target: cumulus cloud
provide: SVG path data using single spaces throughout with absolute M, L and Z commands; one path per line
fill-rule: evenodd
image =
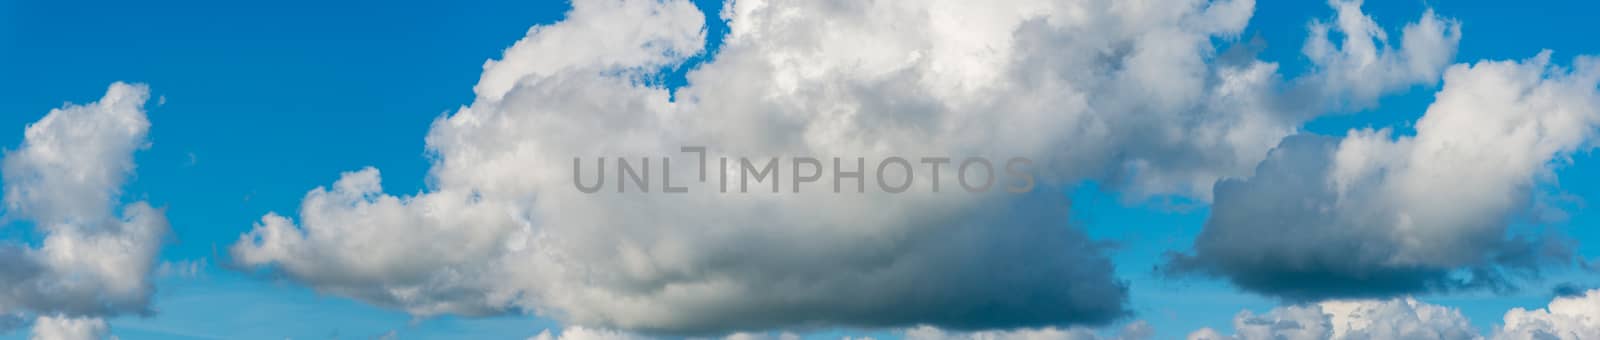
M 952 332 L 929 326 L 921 326 L 904 331 L 904 338 L 910 340 L 1135 340 L 1150 339 L 1154 332 L 1147 323 L 1141 320 L 1130 323 L 1124 326 L 1116 333 L 1104 336 L 1091 329 L 1077 327 L 1064 329 L 1055 328 L 1022 329 L 967 332 Z
M 1545 339 L 1571 340 L 1600 338 L 1600 289 L 1592 289 L 1583 294 L 1574 296 L 1557 296 L 1546 308 L 1531 310 L 1516 308 L 1506 313 L 1503 325 L 1496 329 L 1494 338 L 1498 340 L 1522 340 Z
M 1397 136 L 1389 129 L 1354 129 L 1341 139 L 1307 135 L 1286 139 L 1250 177 L 1219 182 L 1211 216 L 1194 245 L 1193 255 L 1177 255 L 1171 264 L 1174 271 L 1204 273 L 1224 277 L 1244 289 L 1294 300 L 1311 300 L 1333 297 L 1389 296 L 1433 290 L 1506 285 L 1505 269 L 1525 269 L 1572 260 L 1560 242 L 1509 236 L 1509 224 L 1529 210 L 1536 184 L 1553 180 L 1553 169 L 1567 163 L 1571 153 L 1592 148 L 1600 117 L 1600 58 L 1578 57 L 1570 70 L 1550 64 L 1548 52 L 1524 61 L 1488 61 L 1450 67 L 1434 102 L 1415 124 L 1415 136 Z
M 1460 39 L 1460 23 L 1438 16 L 1430 9 L 1417 21 L 1404 26 L 1399 46 L 1391 46 L 1387 32 L 1370 17 L 1361 12 L 1362 0 L 1330 0 L 1329 4 L 1338 12 L 1333 23 L 1316 21 L 1311 24 L 1311 32 L 1302 51 L 1319 70 L 1318 76 L 1310 79 L 1321 91 L 1322 99 L 1354 108 L 1362 108 L 1373 105 L 1382 94 L 1419 84 L 1432 84 L 1437 82 L 1443 69 L 1453 62 Z M 1330 33 L 1337 33 L 1343 39 L 1335 44 Z
M 1255 7 L 1252 0 L 1148 2 L 1015 0 L 981 3 L 966 1 L 735 1 L 721 14 L 731 27 L 717 56 L 687 75 L 689 84 L 672 93 L 643 81 L 703 50 L 705 17 L 686 1 L 576 1 L 564 21 L 536 28 L 484 68 L 473 103 L 435 121 L 425 141 L 433 160 L 428 190 L 408 195 L 386 194 L 377 168 L 352 171 L 304 196 L 297 220 L 270 213 L 229 249 L 235 262 L 274 270 L 315 289 L 421 315 L 532 312 L 581 326 L 649 333 L 707 334 L 806 326 L 903 327 L 922 325 L 955 331 L 1104 324 L 1126 315 L 1126 285 L 1115 278 L 1102 246 L 1071 226 L 1060 194 L 830 193 L 824 184 L 796 193 L 717 194 L 713 179 L 739 176 L 738 168 L 712 168 L 709 182 L 695 182 L 694 156 L 680 153 L 681 146 L 707 146 L 707 158 L 943 156 L 1027 157 L 1036 160 L 1038 179 L 1049 186 L 1097 179 L 1137 197 L 1180 195 L 1208 201 L 1217 178 L 1244 176 L 1316 110 L 1287 99 L 1288 86 L 1273 63 L 1256 60 L 1217 61 L 1217 43 L 1241 34 Z M 583 193 L 573 187 L 574 158 L 648 157 L 694 188 L 688 193 Z M 1390 50 L 1347 48 L 1328 53 L 1364 55 L 1413 66 L 1433 60 Z M 1453 32 L 1427 18 L 1407 36 Z M 933 170 L 919 167 L 911 175 L 928 179 Z M 945 188 L 957 186 L 946 166 Z
M 1238 313 L 1233 322 L 1235 334 L 1228 335 L 1209 327 L 1194 331 L 1186 337 L 1191 340 L 1258 340 L 1275 339 L 1298 340 L 1423 339 L 1478 339 L 1511 340 L 1551 339 L 1562 340 L 1588 339 L 1600 337 L 1600 288 L 1576 296 L 1557 296 L 1546 307 L 1530 311 L 1519 307 L 1506 312 L 1502 323 L 1488 336 L 1481 335 L 1459 311 L 1453 308 L 1423 303 L 1410 298 L 1400 298 L 1385 300 L 1331 300 L 1318 303 L 1279 307 L 1259 315 L 1246 310 Z
M 1313 304 L 1282 307 L 1257 315 L 1247 310 L 1236 315 L 1233 324 L 1236 334 L 1226 336 L 1212 328 L 1204 328 L 1187 335 L 1189 340 L 1260 340 L 1273 339 L 1296 340 L 1319 340 L 1328 339 L 1347 340 L 1370 339 L 1468 339 L 1481 338 L 1460 311 L 1407 299 L 1329 301 Z
M 1503 324 L 1497 325 L 1491 334 L 1484 335 L 1457 309 L 1418 301 L 1412 298 L 1341 300 L 1283 306 L 1258 314 L 1249 310 L 1240 311 L 1233 319 L 1231 335 L 1207 326 L 1189 333 L 1186 338 L 1190 340 L 1331 340 L 1410 339 L 1574 340 L 1600 337 L 1600 288 L 1570 296 L 1557 296 L 1546 307 L 1529 311 L 1521 307 L 1506 311 Z M 1116 332 L 1104 334 L 1085 328 L 1045 328 L 965 332 L 945 330 L 929 326 L 920 326 L 902 330 L 903 338 L 911 340 L 1044 340 L 1147 339 L 1153 336 L 1152 328 L 1143 321 L 1135 321 L 1122 327 Z M 529 340 L 645 340 L 654 338 L 623 332 L 570 327 L 557 334 L 545 331 Z M 723 339 L 796 339 L 794 334 L 754 335 L 741 333 L 728 336 Z
M 535 336 L 528 338 L 528 340 L 648 340 L 649 338 L 629 333 L 612 330 L 592 329 L 579 326 L 564 328 L 558 333 L 553 333 L 549 330 L 545 330 Z
M 93 340 L 106 338 L 109 328 L 103 320 L 98 318 L 79 318 L 56 316 L 40 316 L 35 322 L 30 339 L 35 340 Z
M 143 107 L 149 95 L 146 86 L 114 83 L 98 102 L 57 108 L 27 128 L 20 148 L 7 150 L 2 164 L 6 218 L 32 221 L 43 238 L 35 247 L 25 242 L 8 240 L 0 244 L 0 287 L 0 312 L 44 314 L 35 323 L 35 337 L 54 338 L 71 335 L 103 333 L 105 326 L 97 317 L 125 313 L 149 313 L 148 303 L 153 287 L 148 277 L 168 225 L 163 212 L 142 201 L 116 207 L 122 184 L 134 171 L 133 152 L 146 146 L 149 126 Z

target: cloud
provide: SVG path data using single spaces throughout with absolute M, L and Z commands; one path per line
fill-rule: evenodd
M 1129 323 L 1108 336 L 1102 336 L 1093 329 L 1077 327 L 1063 329 L 1053 327 L 1030 329 L 1022 329 L 966 332 L 946 330 L 930 326 L 920 326 L 899 330 L 904 339 L 913 340 L 1138 340 L 1151 338 L 1154 330 L 1143 320 Z M 657 337 L 612 330 L 593 329 L 576 326 L 563 329 L 558 333 L 553 333 L 548 329 L 528 340 L 649 340 Z M 797 340 L 801 338 L 798 334 L 785 332 L 778 333 L 735 333 L 722 337 L 722 340 Z M 858 339 L 869 340 L 874 338 L 843 335 L 841 339 Z
M 1437 82 L 1443 69 L 1453 62 L 1461 36 L 1459 22 L 1438 16 L 1430 9 L 1417 21 L 1403 27 L 1399 46 L 1391 46 L 1387 32 L 1360 10 L 1363 0 L 1328 0 L 1337 13 L 1334 23 L 1316 21 L 1311 24 L 1311 32 L 1302 50 L 1318 70 L 1318 76 L 1310 79 L 1321 91 L 1322 99 L 1335 103 L 1342 103 L 1353 108 L 1371 107 L 1381 95 L 1417 84 L 1433 84 Z M 1336 45 L 1330 33 L 1336 33 L 1343 38 Z
M 590 329 L 579 326 L 564 328 L 557 334 L 553 334 L 550 330 L 546 330 L 533 337 L 528 338 L 528 340 L 646 340 L 650 338 L 623 332 L 611 330 Z
M 144 137 L 150 127 L 142 107 L 148 99 L 148 89 L 142 85 L 115 83 L 99 101 L 85 105 L 70 105 L 57 109 L 27 127 L 23 144 L 19 149 L 6 151 L 4 160 L 5 206 L 9 217 L 35 220 L 45 224 L 69 224 L 96 223 L 113 218 L 111 206 L 120 192 L 121 185 L 134 169 L 132 153 L 145 146 Z
M 173 262 L 167 261 L 162 261 L 155 270 L 155 276 L 162 277 L 194 278 L 203 274 L 203 272 L 208 266 L 208 260 L 204 258 L 190 260 L 182 260 Z
M 801 338 L 798 334 L 787 332 L 777 332 L 755 333 L 743 332 L 745 333 L 734 333 L 723 337 L 723 340 L 800 340 Z
M 142 201 L 115 208 L 122 185 L 134 170 L 133 153 L 147 145 L 145 138 L 150 125 L 142 108 L 149 96 L 146 86 L 114 83 L 99 101 L 83 105 L 66 105 L 27 127 L 21 147 L 5 152 L 0 176 L 4 181 L 6 218 L 31 221 L 43 238 L 35 247 L 28 243 L 8 240 L 0 244 L 0 287 L 0 313 L 39 313 L 35 334 L 95 334 L 74 332 L 104 328 L 98 317 L 126 313 L 150 313 L 148 305 L 153 286 L 148 278 L 168 224 L 163 212 Z
M 56 316 L 41 316 L 35 321 L 30 339 L 35 340 L 89 340 L 106 338 L 109 329 L 105 321 L 99 318 L 79 318 Z
M 1247 290 L 1293 300 L 1312 300 L 1343 297 L 1382 297 L 1427 291 L 1479 287 L 1503 287 L 1508 284 L 1505 272 L 1572 260 L 1560 242 L 1508 235 L 1510 223 L 1530 210 L 1536 184 L 1553 180 L 1553 169 L 1566 163 L 1572 153 L 1594 147 L 1594 135 L 1600 123 L 1600 59 L 1579 57 L 1570 71 L 1550 64 L 1548 51 L 1525 61 L 1488 61 L 1452 66 L 1445 74 L 1444 85 L 1422 118 L 1415 123 L 1415 136 L 1395 136 L 1391 130 L 1353 129 L 1343 139 L 1307 135 L 1286 139 L 1250 177 L 1219 182 L 1211 216 L 1194 245 L 1192 255 L 1175 255 L 1170 267 L 1175 272 L 1202 273 L 1222 277 Z
M 1247 310 L 1240 311 L 1233 319 L 1233 334 L 1225 334 L 1210 326 L 1193 331 L 1185 337 L 1190 340 L 1352 340 L 1379 339 L 1479 339 L 1512 340 L 1553 339 L 1565 340 L 1586 339 L 1600 336 L 1600 288 L 1572 296 L 1557 296 L 1544 308 L 1530 311 L 1519 307 L 1505 312 L 1504 324 L 1496 326 L 1490 335 L 1481 334 L 1461 312 L 1454 308 L 1421 302 L 1412 298 L 1341 300 L 1331 300 L 1315 303 L 1281 306 L 1260 314 Z M 929 326 L 918 326 L 901 331 L 904 338 L 910 340 L 1044 340 L 1147 339 L 1152 337 L 1152 329 L 1143 321 L 1135 321 L 1121 327 L 1119 331 L 1103 335 L 1087 328 L 1052 328 L 965 332 L 945 330 Z M 625 332 L 569 327 L 556 335 L 547 330 L 529 340 L 645 340 L 654 338 Z M 794 339 L 794 334 L 754 335 L 742 333 L 728 336 L 724 339 Z
M 1255 340 L 1275 339 L 1298 340 L 1329 339 L 1347 340 L 1368 339 L 1469 339 L 1480 338 L 1470 323 L 1459 311 L 1406 298 L 1389 300 L 1360 300 L 1330 301 L 1314 304 L 1280 307 L 1259 315 L 1243 310 L 1233 320 L 1237 334 L 1226 336 L 1212 328 L 1203 328 L 1192 333 L 1186 338 L 1192 340 Z
M 1022 329 L 994 331 L 962 332 L 952 332 L 929 326 L 922 326 L 909 329 L 904 332 L 904 338 L 908 340 L 1136 340 L 1152 338 L 1153 331 L 1147 323 L 1141 320 L 1129 323 L 1121 328 L 1117 333 L 1106 336 L 1102 336 L 1091 329 L 1083 328 L 1072 328 L 1064 329 L 1056 328 Z
M 563 22 L 536 27 L 497 60 L 486 63 L 473 103 L 435 121 L 426 139 L 433 162 L 427 190 L 409 195 L 386 194 L 377 168 L 352 171 L 304 196 L 297 220 L 270 213 L 229 249 L 236 263 L 272 270 L 314 289 L 420 315 L 533 312 L 578 326 L 646 333 L 701 335 L 795 327 L 936 327 L 956 332 L 1107 324 L 1126 315 L 1127 286 L 1115 278 L 1104 248 L 1068 223 L 1067 201 L 1055 194 L 829 193 L 822 184 L 799 193 L 719 194 L 712 182 L 694 182 L 694 156 L 679 152 L 682 146 L 708 146 L 707 158 L 945 156 L 1025 157 L 1036 160 L 1038 180 L 1049 187 L 1096 179 L 1133 197 L 1176 195 L 1208 201 L 1216 179 L 1244 176 L 1317 109 L 1291 99 L 1290 83 L 1282 80 L 1274 63 L 1234 56 L 1217 63 L 1218 42 L 1241 34 L 1255 6 L 1250 0 L 1150 3 L 1115 1 L 889 2 L 735 1 L 721 14 L 731 27 L 718 53 L 687 75 L 689 84 L 672 93 L 646 81 L 703 50 L 705 17 L 686 1 L 576 1 Z M 674 156 L 670 172 L 694 187 L 689 194 L 582 193 L 573 187 L 574 158 L 649 157 L 663 168 L 661 156 Z M 1361 54 L 1424 68 L 1432 58 L 1397 57 L 1387 49 Z M 1407 32 L 1442 33 L 1441 23 L 1427 21 Z M 738 169 L 712 168 L 710 179 L 738 176 Z M 928 179 L 934 170 L 919 168 L 911 175 Z
M 1571 340 L 1600 338 L 1600 289 L 1592 289 L 1583 294 L 1574 296 L 1558 296 L 1544 308 L 1530 311 L 1519 307 L 1508 311 L 1504 317 L 1504 324 L 1496 328 L 1494 338 L 1498 340 L 1522 340 L 1545 339 Z
M 1497 325 L 1490 336 L 1481 335 L 1459 311 L 1453 308 L 1423 303 L 1410 298 L 1400 298 L 1384 300 L 1331 300 L 1318 303 L 1278 307 L 1258 316 L 1246 309 L 1235 316 L 1233 324 L 1236 334 L 1228 335 L 1209 327 L 1194 331 L 1186 337 L 1191 340 L 1254 340 L 1277 339 L 1300 340 L 1421 339 L 1476 339 L 1515 340 L 1549 339 L 1570 340 L 1600 337 L 1600 288 L 1576 296 L 1555 297 L 1547 307 L 1530 311 L 1519 307 L 1505 313 L 1503 325 Z
M 398 331 L 394 330 L 390 330 L 388 331 L 372 337 L 373 339 L 378 340 L 394 340 L 399 338 Z

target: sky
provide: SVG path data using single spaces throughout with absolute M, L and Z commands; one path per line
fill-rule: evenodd
M 108 101 L 117 81 L 148 86 L 143 108 L 89 108 L 81 118 L 137 113 L 149 126 L 84 136 L 74 124 L 53 126 L 72 137 L 59 146 L 108 150 L 109 160 L 85 159 L 91 171 L 108 170 L 107 204 L 85 203 L 115 225 L 144 201 L 160 210 L 168 227 L 143 274 L 90 270 L 91 281 L 133 277 L 150 289 L 89 288 L 87 308 L 29 301 L 26 290 L 0 297 L 0 313 L 12 313 L 22 324 L 0 328 L 0 339 L 38 336 L 49 313 L 105 320 L 101 331 L 122 339 L 527 338 L 541 335 L 568 338 L 720 336 L 735 332 L 769 336 L 911 338 L 1018 336 L 1029 330 L 1165 339 L 1196 335 L 1202 328 L 1251 339 L 1240 311 L 1280 322 L 1321 301 L 1364 301 L 1385 312 L 1410 302 L 1457 311 L 1472 334 L 1499 334 L 1513 308 L 1545 309 L 1563 288 L 1600 288 L 1600 276 L 1580 262 L 1600 258 L 1600 215 L 1586 202 L 1600 195 L 1600 159 L 1595 159 L 1600 91 L 1576 57 L 1599 54 L 1592 1 L 1556 0 L 1522 4 L 1466 0 L 1357 2 L 1346 14 L 1321 1 L 1175 1 L 1177 9 L 1119 9 L 1093 0 L 1079 16 L 1023 1 L 1014 6 L 761 2 L 591 1 L 587 12 L 561 1 L 346 2 L 86 1 L 2 0 L 0 12 L 0 141 L 6 151 L 6 212 L 0 239 L 30 249 L 101 222 L 70 213 L 81 206 L 12 192 L 66 192 L 91 180 L 51 177 L 72 164 L 56 162 L 24 132 L 63 106 Z M 1041 188 L 1022 196 L 881 195 L 687 196 L 578 195 L 565 185 L 569 155 L 649 155 L 701 142 L 733 155 L 1004 152 L 1064 165 L 1041 176 Z M 1328 34 L 1338 50 L 1318 58 L 1307 51 L 1314 21 L 1337 26 L 1363 14 L 1388 37 L 1366 64 L 1341 29 Z M 52 277 L 5 277 L 25 270 L 0 267 L 0 284 L 52 285 Z M 1316 202 L 1336 196 L 1358 202 L 1320 210 L 1266 202 Z M 319 230 L 316 238 L 249 240 L 285 230 Z M 1430 15 L 1444 31 L 1413 34 L 1403 27 Z M 24 268 L 48 250 L 15 257 L 1 249 L 4 266 Z M 1011 10 L 1035 10 L 1050 19 L 1006 21 Z M 1354 189 L 1309 189 L 1324 175 Z M 1495 93 L 1534 94 L 1501 106 Z M 1267 62 L 1276 78 L 1243 74 Z M 1591 314 L 1586 331 L 1600 333 L 1600 315 Z M 1406 216 L 1405 226 L 1379 217 Z

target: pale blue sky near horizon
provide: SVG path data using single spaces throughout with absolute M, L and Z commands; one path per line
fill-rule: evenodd
M 168 0 L 149 2 L 0 0 L 0 148 L 15 149 L 26 125 L 65 103 L 94 102 L 113 81 L 146 83 L 162 102 L 149 105 L 151 147 L 136 154 L 137 175 L 123 191 L 128 199 L 144 199 L 166 209 L 175 235 L 159 257 L 163 262 L 206 261 L 197 274 L 158 277 L 153 315 L 110 318 L 112 332 L 122 339 L 295 338 L 367 338 L 395 331 L 402 338 L 524 338 L 561 325 L 532 315 L 469 318 L 450 316 L 416 319 L 402 312 L 316 292 L 266 275 L 230 268 L 225 248 L 267 213 L 294 214 L 307 190 L 333 182 L 340 172 L 371 166 L 381 169 L 389 193 L 406 194 L 424 190 L 429 163 L 422 141 L 432 120 L 470 102 L 484 61 L 496 57 L 535 25 L 557 22 L 569 6 L 561 1 L 474 0 L 442 2 L 356 0 L 336 3 L 302 0 L 267 2 Z M 1207 207 L 1167 202 L 1129 202 L 1090 183 L 1055 189 L 1072 198 L 1074 222 L 1096 239 L 1118 244 L 1112 252 L 1118 277 L 1130 283 L 1132 320 L 1148 320 L 1162 338 L 1175 338 L 1207 325 L 1226 330 L 1240 309 L 1262 311 L 1278 305 L 1275 300 L 1239 291 L 1218 280 L 1162 278 L 1155 270 L 1167 252 L 1186 250 L 1206 219 Z M 1600 2 L 1571 0 L 1544 1 L 1538 6 L 1509 6 L 1489 0 L 1370 1 L 1364 9 L 1392 34 L 1430 8 L 1463 23 L 1463 37 L 1456 62 L 1529 58 L 1548 48 L 1557 64 L 1568 64 L 1577 54 L 1600 54 L 1594 17 Z M 1260 58 L 1281 63 L 1291 77 L 1309 67 L 1300 52 L 1308 21 L 1334 16 L 1322 1 L 1262 1 L 1243 38 L 1260 36 L 1267 44 Z M 1600 275 L 1558 271 L 1513 292 L 1418 296 L 1423 300 L 1459 308 L 1481 329 L 1491 329 L 1508 307 L 1542 307 L 1556 284 L 1600 286 Z M 1420 87 L 1383 99 L 1377 110 L 1329 115 L 1305 127 L 1311 133 L 1339 135 L 1354 127 L 1394 127 L 1402 131 L 1429 105 L 1436 87 Z M 1537 226 L 1579 240 L 1579 256 L 1600 259 L 1600 211 L 1581 201 L 1566 207 L 1567 219 Z M 1559 192 L 1587 200 L 1600 195 L 1600 159 L 1585 152 L 1559 171 Z M 670 72 L 661 85 L 677 88 L 697 64 L 712 59 L 725 25 L 717 19 L 721 1 L 695 1 L 708 16 L 710 53 Z M 888 330 L 823 329 L 809 335 L 871 334 L 881 339 L 897 336 Z M 4 225 L 0 237 L 30 235 L 25 229 Z M 26 328 L 0 333 L 0 339 L 26 338 Z

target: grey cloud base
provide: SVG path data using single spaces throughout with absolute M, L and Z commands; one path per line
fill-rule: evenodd
M 1317 301 L 1330 298 L 1369 298 L 1466 289 L 1504 287 L 1509 284 L 1495 266 L 1495 259 L 1524 254 L 1536 254 L 1538 243 L 1491 238 L 1478 245 L 1484 260 L 1461 266 L 1417 264 L 1411 265 L 1393 265 L 1388 261 L 1400 247 L 1385 235 L 1391 230 L 1386 225 L 1350 224 L 1341 221 L 1340 211 L 1328 208 L 1339 196 L 1326 184 L 1338 140 L 1327 136 L 1302 135 L 1288 138 L 1272 152 L 1257 170 L 1257 175 L 1246 179 L 1228 179 L 1218 183 L 1210 217 L 1194 244 L 1193 254 L 1170 254 L 1165 272 L 1177 276 L 1199 274 L 1224 278 L 1242 289 L 1292 301 Z M 1473 271 L 1479 275 L 1457 276 L 1459 270 Z M 1521 260 L 1503 264 L 1522 265 Z
M 1570 70 L 1551 65 L 1548 52 L 1524 61 L 1485 61 L 1470 65 L 1457 65 L 1448 70 L 1435 101 L 1416 124 L 1416 136 L 1393 136 L 1389 130 L 1352 130 L 1344 139 L 1303 135 L 1286 139 L 1248 178 L 1223 180 L 1216 187 L 1212 214 L 1195 242 L 1192 255 L 1174 255 L 1169 271 L 1200 273 L 1226 278 L 1243 289 L 1299 301 L 1313 301 L 1326 298 L 1381 297 L 1469 288 L 1506 288 L 1517 273 L 1537 272 L 1543 266 L 1571 266 L 1575 260 L 1563 240 L 1513 236 L 1512 224 L 1530 213 L 1537 184 L 1553 180 L 1554 169 L 1564 164 L 1572 153 L 1593 148 L 1600 117 L 1600 58 L 1578 57 Z

